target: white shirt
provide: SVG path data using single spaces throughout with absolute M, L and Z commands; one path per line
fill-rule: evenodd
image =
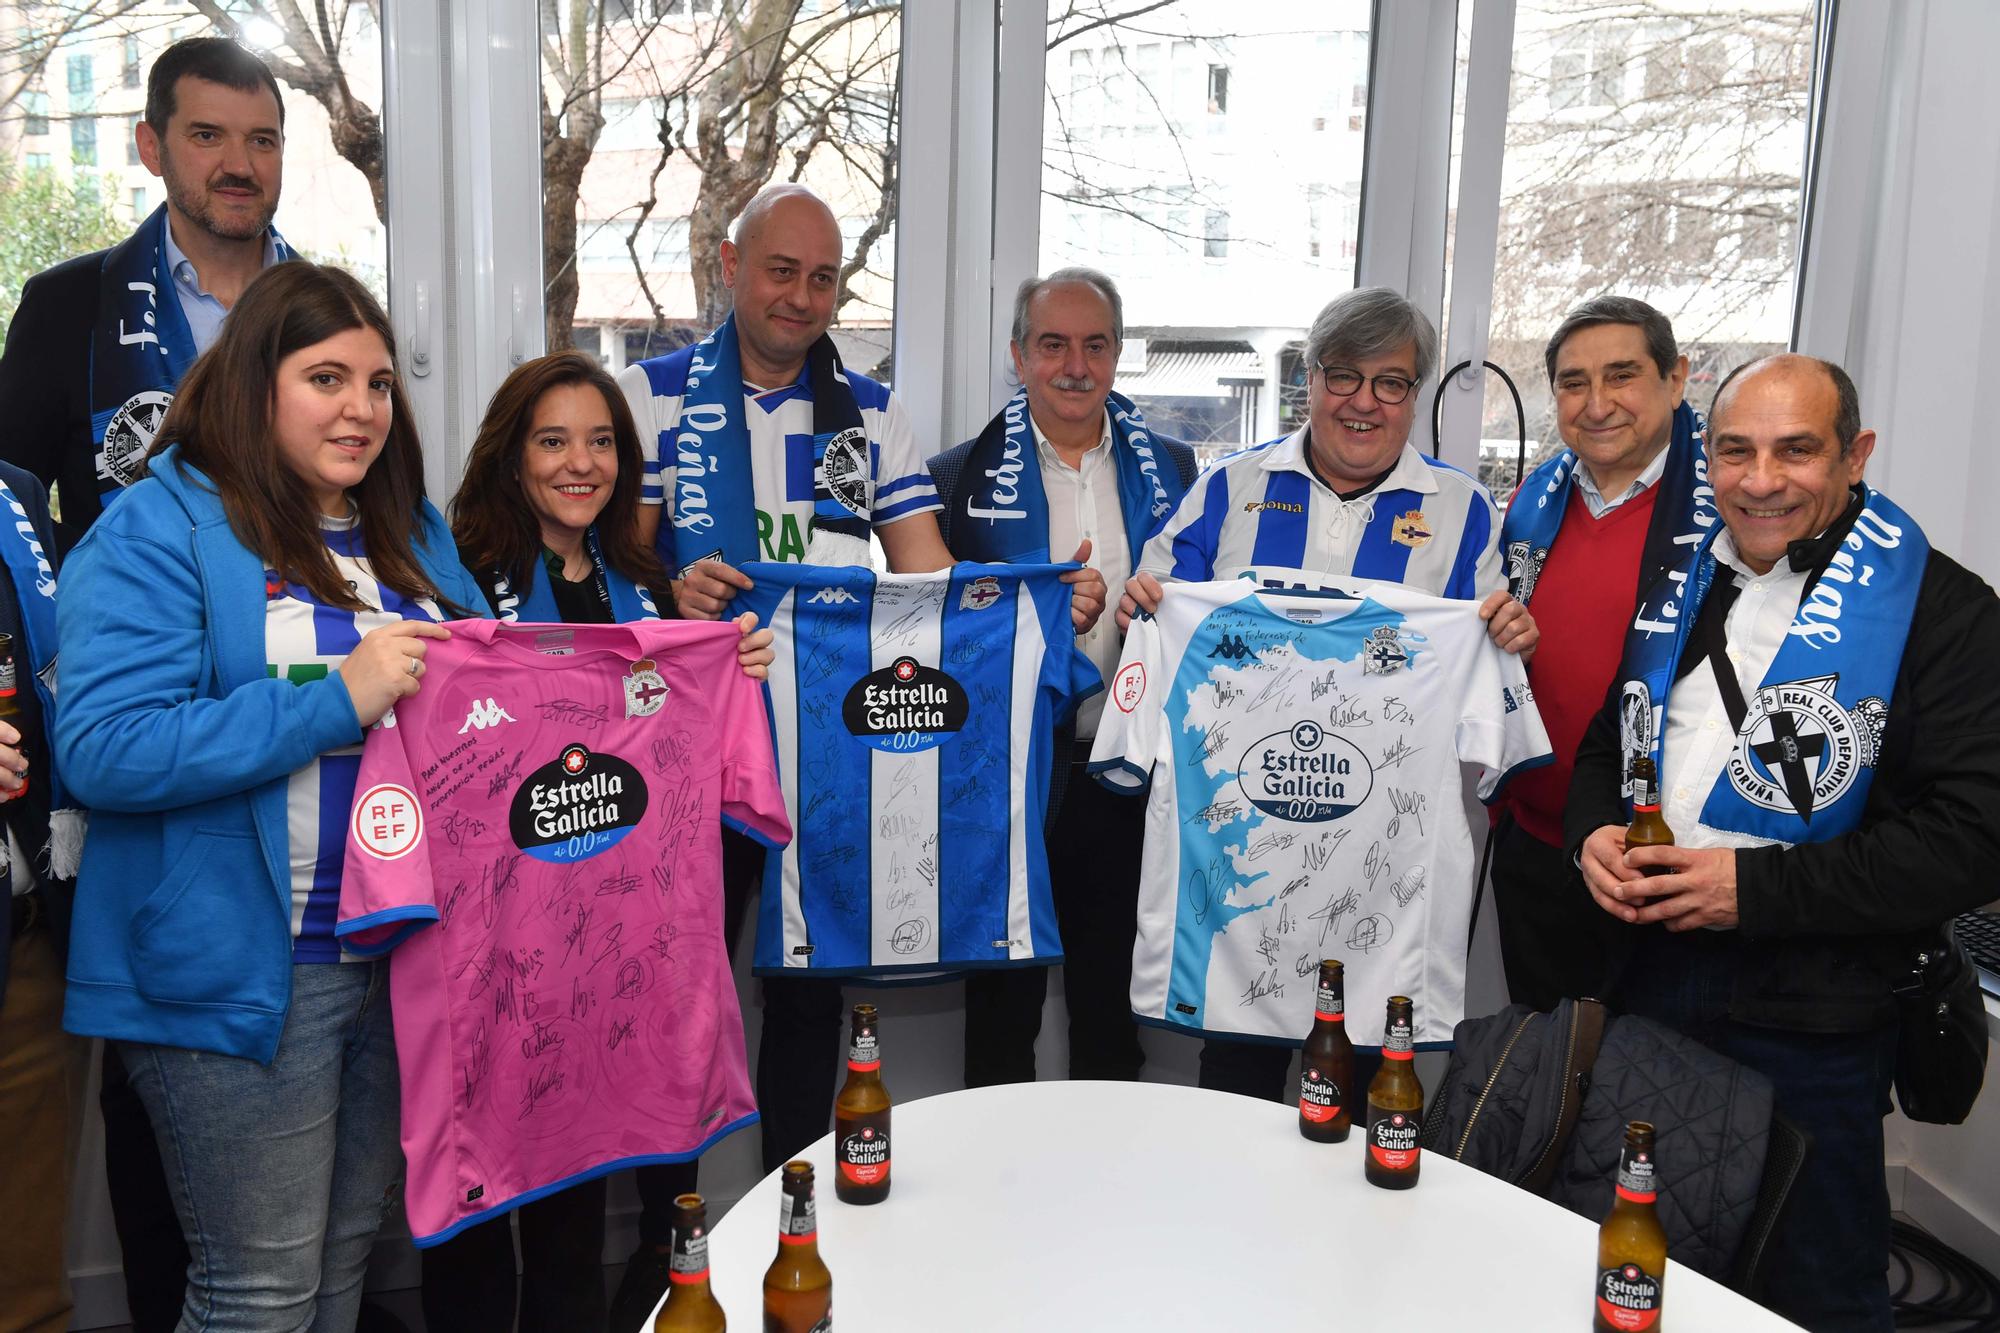
M 1624 492 L 1614 498 L 1606 499 L 1599 490 L 1587 462 L 1580 463 L 1576 472 L 1576 484 L 1592 517 L 1598 519 L 1639 495 L 1663 477 L 1669 447 L 1663 446 Z
M 1663 758 L 1662 813 L 1681 848 L 1739 848 L 1771 845 L 1773 840 L 1706 826 L 1700 822 L 1701 811 L 1737 744 L 1737 735 L 1721 696 L 1712 665 L 1698 662 L 1672 689 L 1668 702 Z M 1766 574 L 1754 573 L 1738 557 L 1731 534 L 1724 530 L 1712 546 L 1718 561 L 1734 569 L 1741 592 L 1724 625 L 1729 657 L 1745 698 L 1753 698 L 1783 643 L 1802 598 L 1808 576 L 1781 560 Z
M 218 337 L 228 310 L 219 299 L 204 288 L 194 265 L 176 243 L 170 226 L 165 229 L 166 260 L 175 283 L 176 292 L 197 353 L 205 353 Z M 263 267 L 267 268 L 278 262 L 275 242 L 268 228 L 265 233 Z
M 1065 462 L 1030 414 L 1048 507 L 1050 560 L 1067 560 L 1087 537 L 1093 545 L 1088 564 L 1102 572 L 1107 589 L 1121 589 L 1132 573 L 1108 411 L 1104 416 L 1100 440 L 1083 454 L 1077 468 Z M 1102 614 L 1089 633 L 1078 635 L 1078 647 L 1090 658 L 1108 687 L 1119 661 L 1121 646 L 1115 614 Z M 1077 707 L 1077 737 L 1087 740 L 1095 735 L 1106 697 L 1101 691 Z

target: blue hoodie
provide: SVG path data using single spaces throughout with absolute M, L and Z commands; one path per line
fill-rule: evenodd
M 276 1052 L 291 995 L 290 883 L 286 793 L 288 776 L 326 751 L 360 742 L 363 732 L 339 673 L 301 684 L 270 677 L 265 660 L 265 561 L 237 540 L 211 483 L 171 449 L 93 525 L 66 562 L 57 615 L 61 639 L 72 646 L 62 662 L 53 744 L 69 789 L 91 812 L 72 926 L 65 1027 L 75 1033 L 205 1050 L 270 1062 Z M 444 598 L 468 609 L 485 604 L 436 510 L 424 501 L 415 554 Z

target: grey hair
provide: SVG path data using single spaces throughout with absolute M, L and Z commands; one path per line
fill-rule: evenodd
M 1857 389 L 1852 379 L 1842 367 L 1831 361 L 1799 353 L 1778 353 L 1753 360 L 1738 366 L 1725 376 L 1713 396 L 1709 414 L 1711 438 L 1714 433 L 1713 423 L 1736 382 L 1754 373 L 1783 366 L 1789 363 L 1806 363 L 1824 373 L 1836 391 L 1836 408 L 1833 424 L 1839 455 L 1845 458 L 1861 431 Z
M 1396 352 L 1406 344 L 1413 345 L 1415 354 L 1414 376 L 1419 383 L 1428 379 L 1437 362 L 1437 333 L 1425 314 L 1400 294 L 1386 287 L 1355 289 L 1333 299 L 1318 313 L 1307 335 L 1306 354 L 1309 365 L 1352 364 L 1368 358 Z
M 1122 347 L 1124 331 L 1122 298 L 1113 280 L 1101 271 L 1086 267 L 1076 266 L 1059 269 L 1043 277 L 1031 277 L 1023 281 L 1017 289 L 1013 309 L 1011 339 L 1016 346 L 1025 347 L 1028 331 L 1028 307 L 1036 296 L 1055 286 L 1074 283 L 1090 286 L 1104 299 L 1110 310 L 1114 342 Z
M 1664 314 L 1649 304 L 1636 298 L 1612 295 L 1602 295 L 1586 301 L 1571 310 L 1549 339 L 1545 349 L 1546 371 L 1551 382 L 1555 381 L 1558 355 L 1563 344 L 1576 333 L 1586 328 L 1606 324 L 1632 325 L 1640 329 L 1650 357 L 1663 378 L 1672 373 L 1679 356 L 1676 339 L 1670 322 Z

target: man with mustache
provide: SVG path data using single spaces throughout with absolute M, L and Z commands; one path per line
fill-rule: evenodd
M 134 132 L 140 159 L 165 185 L 167 199 L 122 244 L 57 265 L 26 282 L 0 358 L 0 456 L 56 490 L 61 519 L 53 528 L 54 546 L 66 551 L 124 487 L 134 482 L 182 375 L 216 338 L 229 309 L 263 268 L 292 256 L 271 225 L 281 192 L 285 113 L 277 82 L 258 56 L 224 38 L 195 36 L 162 51 L 149 72 L 144 117 Z M 100 1099 L 104 1114 L 107 1179 L 124 1257 L 127 1298 L 135 1330 L 172 1328 L 179 1318 L 188 1258 L 149 1120 L 129 1088 L 115 1048 L 107 1042 Z M 31 1145 L 0 1121 L 0 1138 L 24 1157 L 63 1157 L 62 1135 L 45 1147 Z M 67 916 L 66 880 L 39 885 L 58 933 Z M 65 1209 L 67 1191 L 41 1191 L 44 1210 Z M 62 1233 L 61 1211 L 52 1211 L 55 1236 Z M 21 1214 L 22 1225 L 46 1225 Z
M 37 275 L 26 284 L 0 360 L 0 418 L 10 423 L 0 455 L 59 491 L 58 544 L 67 550 L 118 492 L 134 481 L 180 377 L 215 339 L 234 300 L 265 267 L 291 255 L 271 226 L 281 191 L 284 109 L 275 79 L 260 58 L 224 37 L 196 37 L 176 43 L 160 54 L 149 73 L 145 114 L 134 133 L 141 161 L 165 183 L 167 198 L 126 241 L 108 250 L 80 256 Z
M 1122 300 L 1110 277 L 1089 268 L 1068 268 L 1020 284 L 1014 307 L 1011 355 L 1021 388 L 979 436 L 930 460 L 943 509 L 939 522 L 946 544 L 963 560 L 1033 563 L 1070 553 L 1101 570 L 1107 586 L 1122 586 L 1147 538 L 1160 527 L 1195 477 L 1193 450 L 1149 431 L 1134 404 L 1111 387 L 1124 334 Z M 1069 1018 L 1069 1076 L 1074 1079 L 1137 1079 L 1144 1058 L 1129 1002 L 1144 817 L 1144 804 L 1104 790 L 1084 770 L 1106 695 L 1098 693 L 1079 707 L 1072 731 L 1059 738 L 1051 784 L 1048 862 L 1064 950 L 1064 989 Z M 1035 1054 L 1049 970 L 1038 968 L 984 970 L 967 976 L 966 1086 L 1035 1080 Z M 1108 684 L 1119 663 L 1122 635 L 1108 617 L 1079 632 L 1078 641 Z

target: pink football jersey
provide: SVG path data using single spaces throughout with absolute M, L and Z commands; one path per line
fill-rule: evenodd
M 390 988 L 399 1063 L 409 1225 L 420 1247 L 555 1189 L 626 1166 L 690 1158 L 756 1118 L 745 1061 L 742 1021 L 723 942 L 720 829 L 726 823 L 771 846 L 790 840 L 761 689 L 737 666 L 734 625 L 675 621 L 600 625 L 522 625 L 463 620 L 429 650 L 422 687 L 368 734 L 348 831 L 338 933 L 350 952 L 393 952 Z

